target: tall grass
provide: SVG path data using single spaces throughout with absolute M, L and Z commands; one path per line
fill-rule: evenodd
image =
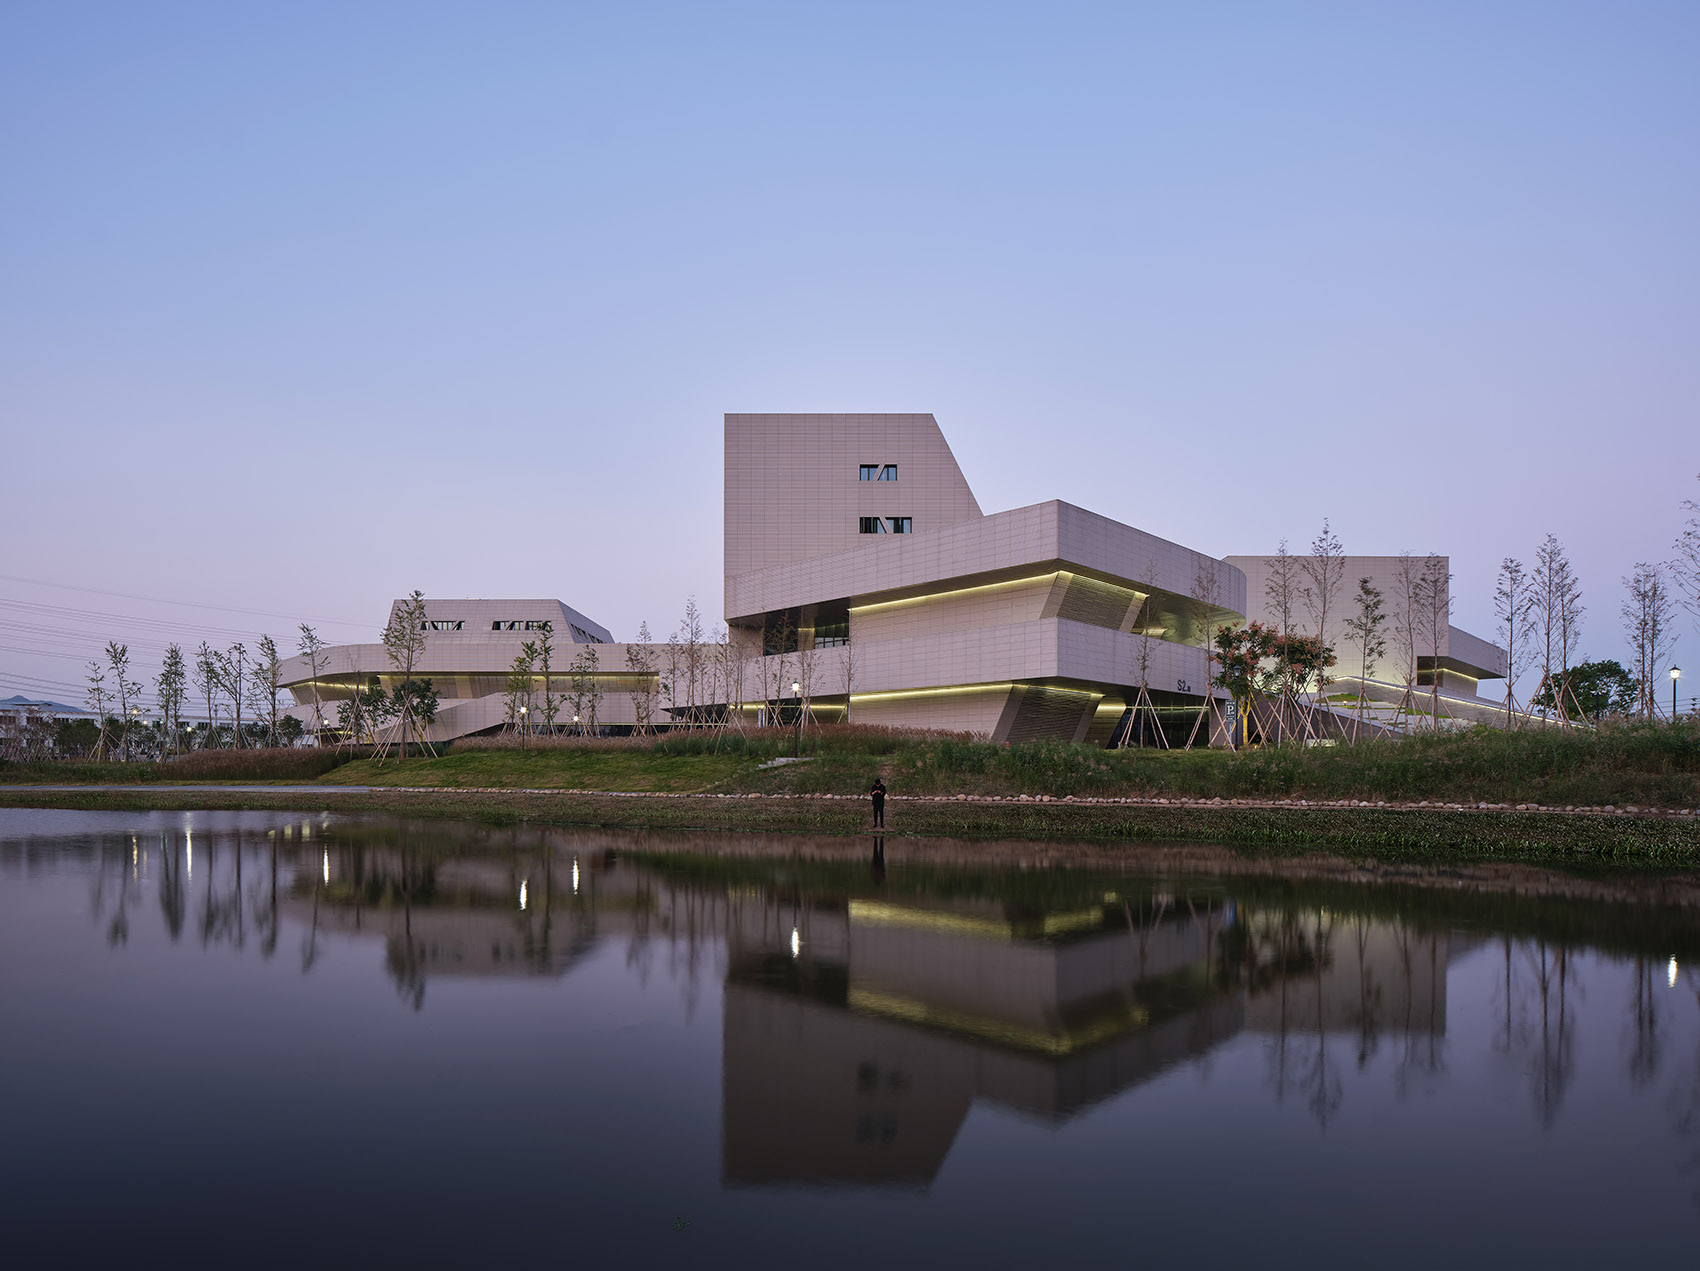
M 1111 751 L 1054 741 L 1001 745 L 971 738 L 894 736 L 876 750 L 822 745 L 813 764 L 760 773 L 746 780 L 750 788 L 788 789 L 800 792 L 858 792 L 879 773 L 897 794 L 987 793 L 1108 797 L 1297 798 L 1595 805 L 1700 806 L 1700 723 L 1678 725 L 1634 723 L 1589 730 L 1533 729 L 1508 733 L 1484 728 L 1466 732 L 1310 748 L 1265 748 L 1247 752 L 1131 750 Z
M 165 762 L 135 762 L 51 761 L 23 764 L 0 761 L 0 782 L 90 784 L 216 781 L 271 781 L 308 780 L 327 774 L 348 761 L 350 754 L 330 749 L 276 748 L 272 749 L 217 749 L 189 752 Z

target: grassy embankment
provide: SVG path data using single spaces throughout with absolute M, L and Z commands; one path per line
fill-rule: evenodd
M 0 765 L 0 782 L 318 781 L 327 784 L 475 788 L 860 795 L 879 774 L 897 795 L 950 796 L 1154 797 L 1442 802 L 1677 808 L 1700 806 L 1700 723 L 1677 726 L 1624 725 L 1595 731 L 1543 729 L 1504 733 L 1489 730 L 1350 746 L 1223 751 L 1104 750 L 1049 741 L 1006 746 L 972 739 L 861 728 L 831 728 L 804 735 L 803 753 L 811 762 L 764 769 L 759 765 L 790 753 L 794 738 L 785 730 L 746 735 L 692 734 L 645 740 L 557 742 L 527 749 L 463 742 L 438 757 L 376 760 L 328 751 L 216 751 L 191 754 L 169 764 Z
M 963 738 L 908 735 L 861 728 L 826 730 L 803 739 L 811 762 L 761 770 L 760 764 L 789 750 L 790 734 L 677 736 L 654 741 L 577 743 L 520 751 L 486 746 L 462 746 L 439 758 L 346 763 L 324 775 L 325 794 L 36 794 L 0 789 L 0 804 L 105 807 L 237 806 L 378 811 L 490 821 L 852 833 L 868 828 L 865 804 L 847 799 L 602 798 L 579 790 L 860 796 L 878 773 L 897 795 L 1288 799 L 1692 808 L 1700 804 L 1700 725 L 1481 733 L 1344 747 L 1228 753 L 1111 752 L 1050 742 L 1005 747 Z M 1231 843 L 1285 851 L 1324 849 L 1399 859 L 1515 860 L 1570 865 L 1622 865 L 1685 868 L 1700 865 L 1700 823 L 1695 819 L 1568 818 L 1506 811 L 1457 815 L 1431 809 L 1317 809 L 982 802 L 895 802 L 889 811 L 892 834 Z M 335 784 L 451 787 L 445 791 L 335 792 Z M 560 794 L 480 794 L 470 788 L 562 790 Z M 64 780 L 12 770 L 7 779 Z

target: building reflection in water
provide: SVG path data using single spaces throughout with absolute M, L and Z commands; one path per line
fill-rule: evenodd
M 1018 908 L 998 902 L 854 897 L 738 909 L 729 932 L 723 1032 L 724 1176 L 729 1183 L 890 1184 L 924 1186 L 937 1174 L 972 1103 L 981 1099 L 1030 1116 L 1059 1122 L 1246 1033 L 1265 1035 L 1277 1097 L 1303 1090 L 1321 1120 L 1338 1104 L 1338 1077 L 1328 1066 L 1354 1054 L 1362 1062 L 1390 1035 L 1432 1069 L 1444 1050 L 1446 964 L 1459 953 L 1447 936 L 1357 920 L 1344 927 L 1319 913 L 1238 906 L 1219 893 L 1182 896 L 1160 890 L 1064 908 Z M 793 928 L 806 934 L 795 953 L 788 940 Z
M 300 934 L 301 970 L 310 973 L 331 937 L 376 945 L 403 1001 L 421 1010 L 430 980 L 453 977 L 562 977 L 608 941 L 624 941 L 628 966 L 640 980 L 663 955 L 692 1015 L 704 986 L 722 982 L 722 1174 L 728 1184 L 929 1185 L 977 1100 L 1056 1124 L 1245 1036 L 1259 1041 L 1269 1091 L 1326 1124 L 1340 1106 L 1345 1068 L 1366 1066 L 1389 1048 L 1399 1091 L 1445 1079 L 1448 965 L 1480 942 L 1443 922 L 1423 924 L 1301 901 L 1304 890 L 1231 879 L 1191 885 L 1134 876 L 1101 880 L 1065 871 L 887 871 L 883 843 L 859 864 L 621 856 L 630 836 L 418 824 L 301 821 L 275 830 L 104 844 L 94 906 L 111 942 L 124 941 L 140 885 L 152 880 L 172 940 L 187 932 L 272 956 L 283 921 Z M 1551 1124 L 1567 1075 L 1566 954 L 1541 943 L 1521 946 L 1554 986 L 1531 1008 L 1514 978 L 1508 939 L 1503 1044 L 1507 1055 L 1550 1049 L 1558 1060 L 1541 1066 L 1543 1123 Z

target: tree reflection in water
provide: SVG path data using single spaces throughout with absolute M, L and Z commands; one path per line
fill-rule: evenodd
M 1674 1130 L 1690 1145 L 1684 1166 L 1700 1175 L 1700 1047 L 1688 1065 L 1671 1063 L 1677 1003 L 1696 1004 L 1695 926 L 1687 916 L 1373 887 L 1220 876 L 1204 879 L 1063 870 L 998 871 L 970 864 L 917 865 L 911 849 L 821 848 L 821 860 L 668 855 L 666 836 L 477 829 L 405 822 L 297 824 L 105 838 L 90 846 L 92 916 L 113 949 L 127 946 L 133 910 L 154 888 L 168 941 L 176 943 L 192 915 L 202 948 L 272 956 L 292 923 L 307 975 L 334 944 L 375 942 L 400 1002 L 423 1011 L 434 977 L 561 976 L 610 937 L 639 986 L 662 974 L 677 986 L 687 1025 L 711 1002 L 774 1026 L 764 1056 L 728 1025 L 726 1064 L 755 1064 L 749 1083 L 759 1112 L 777 1084 L 792 1083 L 804 1122 L 839 1081 L 827 1035 L 870 1048 L 842 1079 L 875 1130 L 863 1144 L 912 1142 L 921 1106 L 961 1109 L 982 1096 L 1058 1119 L 1184 1063 L 1207 1075 L 1212 1056 L 1238 1037 L 1259 1048 L 1263 1082 L 1276 1104 L 1291 1104 L 1326 1131 L 1367 1078 L 1397 1098 L 1440 1093 L 1450 1079 L 1447 968 L 1472 953 L 1488 972 L 1481 1044 L 1516 1074 L 1543 1130 L 1559 1123 L 1576 1079 L 1584 969 L 1602 949 L 1628 976 L 1611 984 L 1618 1075 L 1632 1089 L 1665 1093 Z M 1680 997 L 1665 982 L 1672 949 L 1688 960 Z M 1030 982 L 1010 978 L 1022 965 L 1052 968 Z M 736 1167 L 762 1173 L 748 1147 Z M 927 1132 L 951 1141 L 948 1116 Z M 737 838 L 710 843 L 735 852 Z

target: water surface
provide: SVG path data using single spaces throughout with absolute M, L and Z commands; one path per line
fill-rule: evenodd
M 1692 910 L 1363 883 L 1139 868 L 1027 869 L 981 865 L 974 846 L 771 837 L 738 858 L 686 855 L 686 849 L 749 849 L 736 837 L 518 830 L 274 813 L 96 813 L 0 810 L 0 1182 L 9 1264 L 338 1265 L 1215 1265 L 1254 1258 L 1376 1265 L 1689 1265 L 1700 1237 L 1700 939 Z

